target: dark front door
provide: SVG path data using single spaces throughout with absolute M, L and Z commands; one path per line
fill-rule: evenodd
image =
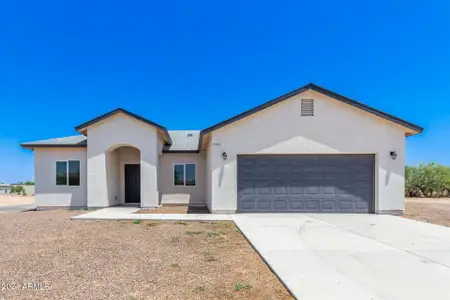
M 239 155 L 238 160 L 238 212 L 302 212 L 325 213 L 373 213 L 374 185 L 374 155 Z
M 140 164 L 125 164 L 125 203 L 140 203 Z

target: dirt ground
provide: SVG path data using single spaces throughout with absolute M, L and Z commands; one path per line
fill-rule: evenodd
M 205 207 L 192 207 L 184 205 L 185 206 L 179 205 L 166 205 L 168 206 L 164 206 L 154 209 L 142 209 L 136 212 L 138 214 L 210 214 L 209 210 Z
M 70 220 L 70 217 L 83 212 L 58 210 L 18 213 L 7 213 L 0 215 L 0 284 L 0 299 L 270 299 L 292 299 L 288 292 L 253 249 L 232 222 L 222 222 L 112 221 L 92 221 Z
M 29 196 L 11 195 L 0 195 L 0 206 L 7 206 L 26 205 L 32 205 L 34 202 L 34 196 Z
M 425 222 L 446 226 L 450 226 L 450 198 L 407 198 L 405 201 L 405 212 L 403 217 L 420 221 Z

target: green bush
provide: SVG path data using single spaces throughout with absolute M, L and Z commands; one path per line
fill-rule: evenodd
M 421 164 L 417 166 L 405 166 L 405 195 L 409 197 L 441 197 L 450 195 L 450 167 L 448 167 L 434 163 L 428 164 Z
M 18 194 L 19 195 L 21 194 L 24 189 L 22 186 L 15 186 L 14 188 L 14 192 Z

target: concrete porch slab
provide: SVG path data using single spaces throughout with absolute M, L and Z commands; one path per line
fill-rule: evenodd
M 228 215 L 210 214 L 133 214 L 141 209 L 137 207 L 110 207 L 101 209 L 81 215 L 72 217 L 73 220 L 169 220 L 192 221 L 208 221 L 227 220 L 231 220 L 231 217 Z

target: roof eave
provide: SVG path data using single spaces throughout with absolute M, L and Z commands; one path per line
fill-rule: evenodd
M 35 149 L 33 148 L 85 148 L 88 146 L 86 145 L 82 145 L 72 144 L 74 145 L 68 144 L 20 144 L 21 147 L 26 149 L 33 150 Z

